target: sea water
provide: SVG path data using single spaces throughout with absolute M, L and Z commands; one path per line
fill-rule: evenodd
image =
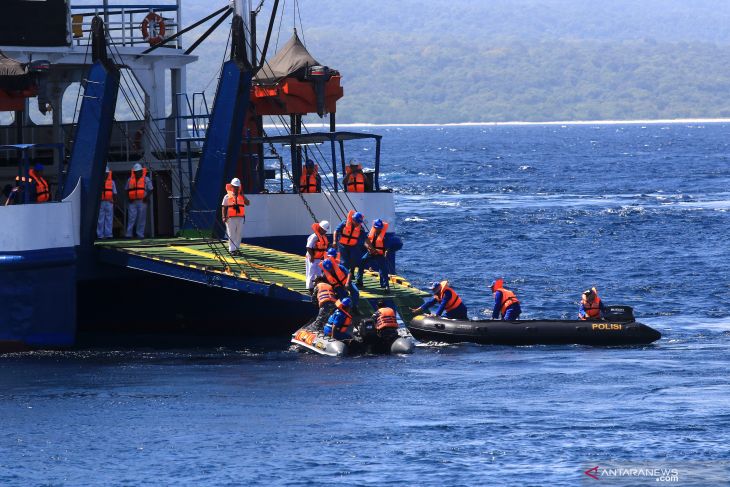
M 470 345 L 420 346 L 412 356 L 335 359 L 289 352 L 286 339 L 214 349 L 38 352 L 0 356 L 0 485 L 591 485 L 595 476 L 608 485 L 728 485 L 730 446 L 730 124 L 683 124 L 424 127 L 367 127 L 384 136 L 381 184 L 396 191 L 397 230 L 406 244 L 398 256 L 399 271 L 418 287 L 446 278 L 461 295 L 474 318 L 490 317 L 492 304 L 487 285 L 500 276 L 522 301 L 523 318 L 575 318 L 581 291 L 595 285 L 606 303 L 632 305 L 639 320 L 661 331 L 663 338 L 651 346 L 600 348 L 581 346 L 502 347 Z M 372 164 L 372 148 L 361 144 L 347 155 Z

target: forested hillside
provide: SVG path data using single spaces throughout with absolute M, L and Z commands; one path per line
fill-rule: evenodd
M 730 117 L 730 2 L 662 0 L 596 2 L 577 0 L 412 1 L 300 0 L 301 26 L 290 1 L 281 3 L 285 16 L 273 35 L 279 46 L 286 42 L 295 24 L 314 58 L 343 72 L 346 96 L 340 104 L 339 120 L 346 121 L 407 123 L 428 122 L 509 121 L 710 117 Z M 214 74 L 227 38 L 222 32 L 200 48 L 202 60 L 190 69 L 189 89 L 215 89 Z M 201 17 L 220 3 L 184 0 L 186 20 Z M 258 32 L 262 33 L 266 10 L 274 2 L 266 1 Z

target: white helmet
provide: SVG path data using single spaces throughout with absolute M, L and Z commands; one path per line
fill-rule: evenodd
M 107 173 L 111 172 L 111 171 L 108 165 L 107 164 L 105 171 Z
M 137 163 L 136 162 L 133 166 L 132 170 L 136 172 L 137 171 L 142 171 L 143 168 L 142 168 L 141 164 Z
M 241 182 L 239 178 L 233 178 L 230 184 L 235 187 L 239 187 L 241 186 Z
M 319 226 L 326 232 L 328 232 L 330 229 L 330 225 L 328 221 L 324 220 L 323 220 L 319 222 Z

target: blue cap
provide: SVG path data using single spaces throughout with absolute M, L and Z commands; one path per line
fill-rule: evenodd
M 331 271 L 333 268 L 333 263 L 329 260 L 324 260 L 324 262 L 322 264 L 323 268 L 329 271 Z
M 37 171 L 42 171 L 44 170 L 44 166 L 40 163 L 36 163 L 34 166 L 34 170 Z
M 305 165 L 309 166 L 313 166 L 314 165 L 314 161 L 310 159 L 307 159 L 305 163 Z
M 341 300 L 341 302 L 342 306 L 350 308 L 349 307 L 351 306 L 352 302 L 350 298 L 348 296 Z
M 440 287 L 440 283 L 438 282 L 432 282 L 430 285 L 430 289 L 433 291 L 435 291 Z
M 329 248 L 327 251 L 327 255 L 332 257 L 336 257 L 338 253 L 337 249 L 333 248 Z
M 373 226 L 378 229 L 384 228 L 383 227 L 384 225 L 382 220 L 381 219 L 377 219 L 373 222 Z
M 353 215 L 353 221 L 357 222 L 358 223 L 362 223 L 364 219 L 363 213 L 357 212 Z

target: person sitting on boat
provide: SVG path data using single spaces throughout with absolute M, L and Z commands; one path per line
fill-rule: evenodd
M 379 336 L 382 336 L 395 333 L 396 335 L 399 327 L 396 316 L 395 310 L 392 308 L 387 306 L 383 300 L 379 300 L 377 304 L 378 309 L 373 316 L 376 330 Z
M 319 309 L 317 316 L 311 326 L 316 329 L 322 329 L 324 325 L 334 310 L 337 299 L 337 295 L 332 287 L 323 276 L 319 276 L 314 279 L 315 284 L 314 291 L 312 298 L 317 304 Z
M 113 237 L 112 229 L 113 223 L 114 201 L 117 194 L 116 185 L 112 178 L 112 173 L 108 166 L 106 168 L 106 177 L 102 191 L 97 226 L 97 238 L 102 239 L 108 239 Z
M 354 275 L 355 269 L 359 264 L 364 250 L 364 242 L 366 234 L 362 225 L 364 218 L 363 214 L 354 210 L 350 210 L 345 221 L 341 222 L 333 234 L 333 245 L 337 243 L 341 258 L 341 264 L 348 268 L 350 273 Z
M 349 164 L 346 168 L 346 175 L 343 180 L 343 184 L 348 192 L 355 193 L 361 193 L 365 192 L 365 176 L 362 169 L 362 165 L 351 160 Z
M 589 320 L 604 319 L 605 315 L 605 306 L 602 301 L 598 296 L 596 288 L 594 287 L 585 291 L 582 294 L 581 302 L 578 313 L 579 319 L 584 320 Z
M 126 238 L 132 238 L 134 232 L 139 239 L 143 239 L 144 237 L 147 213 L 147 205 L 150 196 L 153 190 L 153 186 L 151 180 L 147 175 L 147 169 L 142 167 L 140 163 L 135 163 L 125 186 L 129 201 L 127 226 L 125 234 Z
M 44 166 L 38 162 L 29 171 L 29 176 L 34 183 L 35 195 L 35 203 L 42 203 L 50 201 L 51 197 L 49 186 L 43 175 L 44 173 Z
M 332 287 L 340 300 L 348 296 L 348 290 L 356 309 L 359 300 L 359 291 L 353 282 L 347 268 L 341 264 L 335 265 L 330 259 L 326 259 L 319 264 L 323 272 L 323 276 Z
M 380 219 L 376 219 L 364 243 L 367 250 L 363 255 L 357 273 L 357 286 L 363 286 L 363 271 L 368 262 L 374 261 L 379 269 L 380 287 L 389 291 L 389 274 L 388 270 L 389 264 L 387 261 L 387 250 L 384 243 L 386 234 L 389 224 Z
M 346 297 L 340 301 L 338 300 L 336 304 L 336 309 L 329 318 L 327 323 L 324 327 L 323 331 L 325 335 L 331 336 L 336 339 L 340 340 L 352 338 L 351 330 L 352 318 L 350 311 L 353 304 L 350 298 Z
M 431 308 L 434 304 L 439 303 L 439 307 L 435 314 L 438 316 L 444 316 L 445 318 L 465 320 L 468 319 L 467 312 L 467 308 L 459 296 L 450 286 L 447 280 L 439 282 L 432 282 L 430 289 L 434 294 L 432 298 L 419 307 L 410 310 L 416 314 L 419 314 Z
M 494 305 L 492 317 L 493 320 L 499 319 L 501 314 L 501 320 L 510 321 L 518 320 L 521 313 L 521 308 L 519 300 L 513 292 L 503 287 L 503 279 L 500 278 L 494 281 L 490 284 L 490 288 L 494 295 L 495 304 Z
M 306 245 L 305 265 L 306 283 L 307 289 L 312 293 L 314 286 L 315 277 L 322 275 L 321 269 L 319 265 L 325 257 L 329 244 L 327 236 L 330 226 L 328 221 L 323 220 L 318 223 L 316 222 L 312 224 L 313 233 L 308 237 Z
M 321 192 L 321 178 L 318 172 L 318 167 L 311 159 L 307 159 L 305 163 L 302 167 L 299 186 L 299 193 L 317 193 Z
M 240 246 L 242 238 L 243 226 L 245 219 L 245 206 L 250 204 L 249 200 L 245 197 L 241 191 L 241 182 L 239 178 L 233 178 L 230 183 L 226 185 L 226 194 L 222 201 L 222 220 L 226 227 L 226 231 L 228 238 L 229 253 L 232 255 L 240 255 Z

